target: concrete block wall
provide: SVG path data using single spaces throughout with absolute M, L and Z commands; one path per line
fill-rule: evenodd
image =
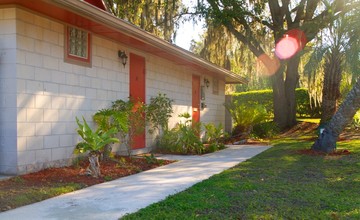
M 219 80 L 219 94 L 213 94 L 213 77 L 192 70 L 184 66 L 180 66 L 166 60 L 153 56 L 148 56 L 147 59 L 147 102 L 149 102 L 150 98 L 157 95 L 159 92 L 164 93 L 170 98 L 174 100 L 173 106 L 174 108 L 174 112 L 169 122 L 169 128 L 173 127 L 182 119 L 178 117 L 178 115 L 185 112 L 192 114 L 192 74 L 200 75 L 200 82 L 201 86 L 204 86 L 204 78 L 207 78 L 210 82 L 209 88 L 204 88 L 205 95 L 205 99 L 204 101 L 207 106 L 205 109 L 201 110 L 200 121 L 203 123 L 215 123 L 216 125 L 221 124 L 224 126 L 225 122 L 225 109 L 224 105 L 225 101 L 225 81 Z M 152 143 L 150 139 L 148 143 Z
M 17 150 L 16 145 L 17 141 L 16 132 L 16 85 L 16 61 L 17 57 L 16 50 L 16 10 L 13 8 L 0 8 L 0 82 L 0 173 L 13 174 L 17 174 Z
M 168 97 L 174 101 L 173 104 L 174 112 L 169 122 L 169 127 L 171 128 L 175 126 L 178 121 L 178 115 L 181 113 L 187 112 L 191 113 L 192 97 L 192 72 L 187 69 L 187 68 L 179 66 L 169 61 L 159 58 L 155 56 L 149 56 L 147 63 L 147 102 L 149 102 L 151 97 L 154 97 L 158 95 L 158 93 L 164 93 Z
M 222 124 L 224 127 L 225 121 L 225 109 L 224 105 L 225 101 L 225 85 L 224 81 L 220 80 L 218 81 L 219 85 L 218 84 L 219 87 L 218 94 L 214 94 L 213 91 L 213 81 L 214 77 L 210 76 L 203 76 L 201 79 L 201 85 L 204 86 L 205 99 L 201 101 L 206 104 L 206 108 L 204 108 L 201 112 L 201 121 L 204 123 L 213 123 L 216 125 Z M 207 88 L 204 84 L 204 78 L 206 78 L 210 82 L 208 87 Z
M 92 34 L 92 63 L 91 67 L 72 64 L 64 62 L 64 40 L 65 24 L 43 17 L 26 10 L 18 8 L 0 9 L 0 112 L 0 173 L 17 174 L 32 172 L 52 166 L 62 166 L 68 164 L 73 155 L 73 149 L 77 142 L 81 140 L 75 131 L 77 127 L 75 117 L 85 117 L 91 125 L 92 115 L 101 108 L 109 107 L 112 101 L 119 99 L 127 100 L 129 95 L 129 65 L 123 66 L 117 55 L 117 50 L 125 50 L 128 54 L 133 53 L 145 57 L 146 63 L 146 102 L 159 93 L 164 93 L 173 100 L 174 112 L 169 124 L 172 128 L 180 121 L 178 114 L 186 112 L 192 113 L 192 74 L 203 76 L 203 74 L 191 70 L 185 66 L 181 66 L 153 55 L 145 53 Z M 224 83 L 220 81 L 219 95 L 212 94 L 212 89 L 206 89 L 206 103 L 208 107 L 201 112 L 201 122 L 224 123 L 224 113 L 222 109 L 224 101 Z M 151 146 L 154 140 L 153 136 L 147 135 L 147 147 Z M 124 146 L 116 145 L 113 151 L 125 151 Z
M 81 118 L 83 116 L 91 123 L 93 114 L 99 109 L 107 107 L 116 99 L 123 99 L 128 97 L 128 70 L 121 65 L 117 56 L 117 50 L 120 46 L 111 41 L 105 40 L 92 34 L 92 66 L 88 67 L 64 62 L 64 35 L 65 25 L 61 23 L 39 16 L 22 9 L 16 9 L 17 47 L 17 118 L 18 173 L 28 173 L 51 166 L 59 166 L 66 165 L 72 157 L 74 147 L 80 139 L 75 131 L 77 127 L 75 117 Z

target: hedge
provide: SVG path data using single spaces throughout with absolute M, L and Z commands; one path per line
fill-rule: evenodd
M 274 116 L 273 115 L 273 95 L 272 90 L 258 90 L 252 91 L 237 93 L 233 93 L 231 96 L 233 101 L 237 101 L 240 103 L 247 103 L 247 105 L 256 105 L 260 104 L 265 107 L 270 117 Z M 297 106 L 297 117 L 320 117 L 320 107 L 310 107 L 310 101 L 309 97 L 308 90 L 304 88 L 298 88 L 295 93 Z

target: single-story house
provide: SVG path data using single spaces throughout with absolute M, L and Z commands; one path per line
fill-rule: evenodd
M 225 122 L 225 109 L 223 105 L 225 101 L 225 83 L 244 83 L 246 80 L 231 72 L 210 63 L 187 51 L 165 41 L 107 12 L 101 0 L 0 0 L 0 174 L 20 174 L 32 172 L 52 166 L 62 166 L 68 164 L 72 157 L 75 144 L 82 139 L 77 135 L 75 117 L 84 117 L 91 122 L 93 114 L 100 109 L 109 107 L 112 101 L 119 99 L 127 100 L 129 96 L 138 97 L 147 102 L 161 91 L 174 101 L 174 116 L 169 123 L 171 128 L 178 121 L 177 114 L 187 112 L 193 115 L 194 120 L 206 123 L 211 122 L 218 124 Z M 138 143 L 134 150 L 145 152 L 149 150 L 154 138 L 147 133 L 143 140 Z M 125 54 L 129 58 L 126 60 L 121 59 Z M 115 151 L 122 151 L 120 147 Z

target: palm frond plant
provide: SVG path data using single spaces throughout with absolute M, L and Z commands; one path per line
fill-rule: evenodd
M 203 138 L 203 142 L 209 144 L 209 146 L 207 150 L 209 152 L 213 152 L 222 149 L 226 148 L 225 147 L 224 143 L 221 143 L 221 139 L 222 141 L 227 135 L 226 131 L 225 133 L 224 131 L 222 123 L 217 126 L 216 125 L 212 123 L 207 123 L 209 124 L 204 124 L 205 132 L 205 134 Z
M 84 117 L 82 117 L 83 123 L 76 117 L 76 121 L 78 125 L 77 132 L 83 140 L 77 144 L 74 153 L 84 153 L 88 152 L 89 164 L 86 170 L 87 174 L 88 174 L 96 178 L 101 177 L 99 158 L 104 147 L 108 144 L 118 142 L 120 140 L 112 136 L 118 132 L 115 127 L 108 129 L 110 130 L 104 131 L 98 129 L 94 131 L 89 126 Z
M 118 132 L 123 130 L 126 134 L 128 131 L 128 124 L 127 120 L 128 120 L 126 112 L 116 111 L 113 109 L 102 109 L 97 112 L 96 113 L 93 117 L 94 122 L 98 125 L 98 129 L 100 133 L 106 132 L 115 127 L 116 128 Z M 103 153 L 103 159 L 106 160 L 110 158 L 110 155 L 112 151 L 112 146 L 111 144 L 107 144 L 104 148 Z
M 226 106 L 225 107 L 229 112 L 234 122 L 233 136 L 234 135 L 239 135 L 245 137 L 243 138 L 247 138 L 250 134 L 253 128 L 253 126 L 257 124 L 266 120 L 268 115 L 265 107 L 259 104 L 253 105 L 246 105 L 237 101 L 235 101 L 224 105 Z

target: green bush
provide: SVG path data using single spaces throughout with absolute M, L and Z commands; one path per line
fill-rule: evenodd
M 233 119 L 234 123 L 233 135 L 234 134 L 238 134 L 243 133 L 250 134 L 254 125 L 264 121 L 266 120 L 268 115 L 265 107 L 259 104 L 246 105 L 246 104 L 238 102 L 239 101 L 235 101 L 231 103 L 227 103 L 225 106 L 228 111 L 229 111 Z
M 226 132 L 224 132 L 222 124 L 217 125 L 219 126 L 214 126 L 216 125 L 212 123 L 207 123 L 209 124 L 204 124 L 205 132 L 205 134 L 203 138 L 203 142 L 209 144 L 204 150 L 207 152 L 214 152 L 221 149 L 224 149 L 225 147 L 224 143 L 221 142 L 221 140 L 223 140 L 228 136 Z
M 320 106 L 318 106 L 316 107 L 311 105 L 309 95 L 308 90 L 304 88 L 298 88 L 295 93 L 297 108 L 297 116 L 302 117 L 319 117 L 321 116 L 320 109 L 321 109 Z
M 204 146 L 200 140 L 199 136 L 201 128 L 201 123 L 192 124 L 191 117 L 189 113 L 184 113 L 179 115 L 179 117 L 184 118 L 186 122 L 179 122 L 173 129 L 169 130 L 165 130 L 164 134 L 160 137 L 159 142 L 159 150 L 171 153 L 192 154 L 202 154 L 204 151 Z
M 273 118 L 273 95 L 272 90 L 258 90 L 256 91 L 252 91 L 237 93 L 232 94 L 233 101 L 237 101 L 246 105 L 262 105 L 266 109 L 269 118 Z M 302 88 L 298 88 L 295 93 L 297 106 L 297 115 L 300 117 L 316 117 L 320 116 L 320 107 L 311 107 L 310 102 L 309 95 L 307 89 Z
M 184 118 L 185 122 L 184 123 L 180 122 L 175 128 L 178 132 L 179 136 L 178 139 L 178 143 L 186 154 L 199 154 L 203 153 L 204 147 L 202 143 L 199 138 L 199 136 L 201 128 L 201 124 L 199 123 L 192 123 L 191 116 L 189 113 L 183 113 L 185 114 L 180 114 L 179 117 Z
M 265 122 L 254 125 L 253 128 L 251 135 L 255 137 L 256 138 L 271 138 L 275 136 L 279 133 L 279 129 L 275 123 L 271 121 L 272 122 Z
M 235 102 L 243 104 L 249 106 L 254 106 L 259 105 L 263 106 L 266 110 L 268 114 L 268 117 L 273 117 L 273 99 L 272 90 L 255 90 L 257 91 L 252 91 L 237 93 L 232 94 L 232 101 Z
M 352 125 L 354 128 L 360 128 L 360 110 L 358 111 L 357 112 L 354 116 L 353 118 Z
M 181 146 L 177 144 L 178 140 L 178 132 L 174 129 L 170 129 L 172 130 L 165 130 L 162 136 L 160 138 L 159 136 L 158 147 L 157 151 L 158 150 L 165 153 L 180 153 L 182 152 L 182 148 Z
M 168 130 L 168 123 L 172 113 L 173 113 L 173 109 L 172 106 L 173 100 L 169 99 L 166 95 L 166 94 L 159 93 L 156 97 L 151 97 L 150 102 L 147 107 L 146 110 L 146 119 L 149 123 L 150 127 L 148 132 L 153 133 L 156 131 L 159 136 L 161 136 L 165 130 Z
M 144 132 L 145 130 L 145 121 L 146 123 L 145 116 L 146 108 L 147 108 L 146 104 L 140 101 L 136 100 L 132 98 L 128 98 L 130 99 L 126 101 L 120 99 L 113 102 L 112 103 L 111 111 L 115 112 L 122 117 L 125 117 L 124 123 L 116 123 L 119 125 L 118 129 L 121 141 L 125 145 L 127 150 L 128 156 L 131 156 L 132 146 L 134 137 Z

